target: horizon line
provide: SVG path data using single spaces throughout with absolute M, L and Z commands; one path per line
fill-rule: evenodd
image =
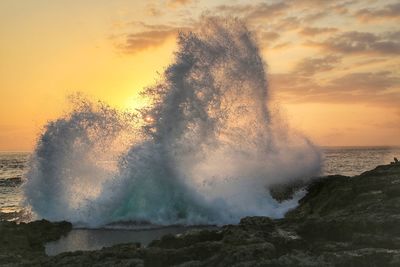
M 356 148 L 399 148 L 400 150 L 400 145 L 369 145 L 371 146 L 365 145 L 322 145 L 318 146 L 318 145 L 316 146 L 323 149 L 332 148 L 349 148 L 347 149 Z M 34 149 L 30 150 L 1 150 L 0 148 L 0 153 L 30 153 L 34 152 Z

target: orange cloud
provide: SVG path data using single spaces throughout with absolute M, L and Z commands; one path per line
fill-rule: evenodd
M 116 43 L 117 48 L 121 51 L 128 54 L 134 54 L 147 49 L 156 47 L 162 45 L 167 39 L 178 35 L 178 33 L 189 30 L 189 27 L 180 27 L 158 24 L 160 25 L 155 25 L 147 24 L 140 22 L 136 22 L 132 24 L 138 25 L 144 28 L 144 30 L 124 35 L 117 40 Z
M 276 41 L 280 38 L 280 34 L 276 32 L 272 31 L 262 31 L 258 36 L 260 41 L 263 46 L 267 47 L 274 43 Z
M 186 5 L 192 2 L 192 0 L 170 0 L 167 2 L 168 6 L 169 6 L 173 8 Z
M 153 30 L 130 34 L 127 35 L 124 42 L 118 45 L 119 48 L 126 53 L 130 53 L 130 54 L 142 51 L 143 50 L 161 45 L 166 41 L 168 37 L 174 36 L 177 32 L 177 29 L 173 28 L 165 30 Z
M 360 21 L 365 22 L 369 22 L 373 20 L 395 19 L 400 19 L 400 3 L 395 3 L 397 4 L 390 4 L 380 9 L 373 9 L 365 8 L 358 11 L 355 14 Z
M 385 71 L 383 72 L 358 72 L 350 73 L 337 77 L 332 78 L 327 82 L 323 84 L 312 77 L 300 75 L 296 72 L 283 74 L 270 74 L 270 79 L 272 87 L 277 89 L 279 94 L 285 95 L 285 101 L 300 103 L 305 102 L 344 103 L 371 103 L 377 105 L 397 107 L 400 102 L 400 77 L 391 72 Z
M 282 16 L 290 6 L 283 2 L 279 2 L 277 3 L 270 4 L 266 3 L 261 3 L 253 5 L 221 5 L 216 8 L 216 11 L 231 15 L 241 16 L 249 20 L 254 20 L 261 19 L 265 18 L 270 19 L 277 16 Z
M 272 48 L 272 49 L 277 50 L 286 48 L 292 44 L 289 42 L 283 42 L 281 43 L 280 43 L 276 45 L 273 47 Z
M 398 32 L 392 32 L 380 35 L 372 33 L 366 32 L 362 32 L 353 31 L 349 32 L 345 32 L 329 38 L 322 42 L 310 42 L 307 44 L 318 46 L 328 51 L 337 52 L 345 54 L 357 54 L 361 53 L 366 54 L 397 55 L 400 53 L 400 42 L 398 38 L 396 38 Z
M 316 27 L 304 27 L 299 33 L 305 36 L 313 36 L 328 33 L 337 32 L 338 30 L 337 28 L 329 27 L 322 28 Z
M 296 65 L 294 72 L 295 73 L 306 76 L 311 76 L 317 73 L 331 70 L 340 62 L 341 58 L 337 56 L 333 55 L 329 55 L 322 57 L 318 58 L 312 57 L 305 58 Z

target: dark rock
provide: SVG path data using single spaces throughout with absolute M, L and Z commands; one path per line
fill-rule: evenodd
M 67 222 L 60 222 L 54 223 L 44 220 L 27 223 L 23 223 L 17 224 L 16 222 L 0 221 L 0 265 L 34 260 L 38 260 L 45 257 L 44 243 L 56 240 L 67 233 L 72 229 L 72 225 Z
M 270 185 L 268 189 L 272 197 L 279 202 L 282 202 L 286 200 L 292 199 L 294 194 L 300 189 L 304 187 L 306 184 L 306 182 L 300 179 L 293 181 L 289 183 Z
M 220 241 L 223 237 L 222 233 L 218 231 L 204 230 L 195 230 L 179 235 L 167 235 L 163 236 L 160 240 L 156 240 L 150 243 L 148 247 L 170 248 L 177 249 L 193 245 L 199 243 L 209 241 Z

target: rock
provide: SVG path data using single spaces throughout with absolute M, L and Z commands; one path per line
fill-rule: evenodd
M 150 243 L 148 247 L 170 248 L 177 249 L 193 245 L 199 243 L 209 241 L 219 241 L 223 238 L 223 234 L 219 231 L 203 230 L 194 230 L 184 234 L 176 235 L 171 235 L 171 234 L 163 236 L 160 240 L 156 240 Z
M 16 222 L 0 221 L 0 265 L 21 262 L 28 262 L 32 260 L 37 260 L 46 257 L 45 252 L 44 243 L 56 240 L 67 233 L 72 229 L 72 225 L 67 222 L 61 222 L 53 223 L 45 220 L 23 223 L 17 224 Z
M 294 180 L 288 183 L 271 185 L 268 189 L 272 197 L 280 203 L 286 200 L 292 199 L 294 194 L 300 189 L 304 187 L 306 184 L 306 182 L 300 179 L 296 180 Z
M 95 251 L 75 252 L 63 253 L 52 258 L 44 255 L 43 243 L 57 238 L 69 231 L 71 225 L 67 223 L 51 223 L 44 220 L 27 224 L 18 224 L 7 222 L 0 222 L 0 264 L 55 266 L 173 266 L 190 267 L 213 266 L 394 266 L 400 266 L 400 163 L 381 166 L 357 176 L 351 177 L 337 175 L 314 179 L 307 186 L 307 193 L 300 201 L 298 207 L 291 211 L 282 219 L 273 219 L 265 217 L 244 217 L 238 225 L 227 225 L 215 230 L 198 230 L 179 235 L 167 235 L 158 240 L 151 242 L 149 246 L 144 248 L 137 244 L 123 244 Z M 276 195 L 285 196 L 292 193 L 285 193 Z
M 144 259 L 143 261 L 144 254 L 140 247 L 140 244 L 121 244 L 95 251 L 82 251 L 63 253 L 52 257 L 48 257 L 40 262 L 41 266 L 107 266 L 144 266 Z

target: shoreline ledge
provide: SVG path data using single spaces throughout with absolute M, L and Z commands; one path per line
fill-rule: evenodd
M 374 169 L 352 177 L 337 175 L 323 177 L 312 180 L 307 186 L 307 193 L 299 202 L 298 206 L 286 214 L 285 218 L 273 219 L 266 217 L 243 217 L 238 225 L 226 225 L 216 230 L 194 230 L 178 236 L 166 235 L 159 240 L 155 240 L 146 247 L 142 247 L 139 243 L 121 244 L 94 251 L 65 252 L 55 256 L 46 256 L 44 244 L 50 241 L 54 241 L 67 234 L 73 227 L 69 222 L 49 222 L 44 220 L 18 224 L 14 222 L 0 221 L 0 266 L 179 266 L 183 267 L 212 266 L 400 266 L 400 163 L 379 166 Z

